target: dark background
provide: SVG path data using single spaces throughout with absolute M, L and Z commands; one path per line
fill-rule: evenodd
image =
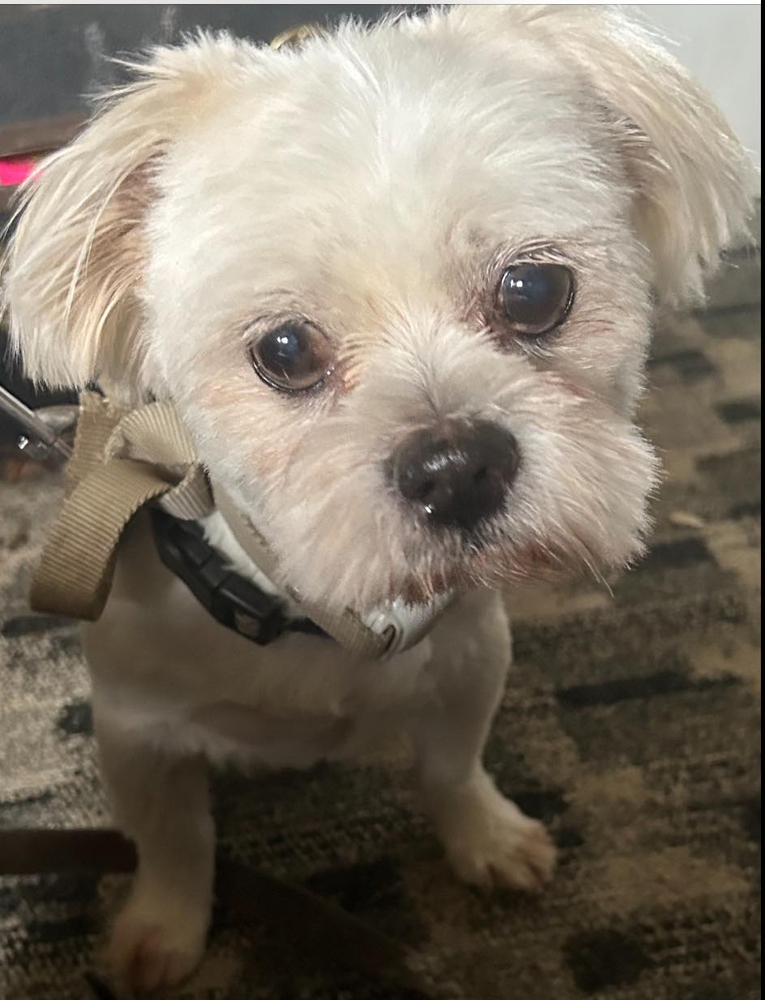
M 257 41 L 267 41 L 286 29 L 299 24 L 335 22 L 348 15 L 357 15 L 366 20 L 375 20 L 392 5 L 245 4 L 241 5 L 97 5 L 45 6 L 41 5 L 16 6 L 0 5 L 0 128 L 31 120 L 86 113 L 88 104 L 84 96 L 116 80 L 117 70 L 108 57 L 132 53 L 157 43 L 173 43 L 200 26 L 217 30 L 223 29 Z

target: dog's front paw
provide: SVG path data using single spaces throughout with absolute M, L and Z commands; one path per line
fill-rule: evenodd
M 112 931 L 107 957 L 110 968 L 116 979 L 134 993 L 150 993 L 173 986 L 189 976 L 197 966 L 204 952 L 208 915 L 203 911 L 197 912 L 192 908 L 182 910 L 176 906 L 160 905 L 133 897 L 127 904 L 117 919 Z
M 556 849 L 542 824 L 528 817 L 512 802 L 504 798 L 491 783 L 482 781 L 472 790 L 459 796 L 441 815 L 441 832 L 450 864 L 459 877 L 470 884 L 486 889 L 503 887 L 538 893 L 551 878 L 555 867 Z

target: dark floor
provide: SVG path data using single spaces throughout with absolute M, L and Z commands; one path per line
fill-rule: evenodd
M 218 815 L 223 840 L 245 861 L 309 886 L 408 946 L 424 965 L 430 995 L 465 1000 L 747 1000 L 759 996 L 760 394 L 760 274 L 758 261 L 739 255 L 713 288 L 708 309 L 667 322 L 656 336 L 644 422 L 663 453 L 666 472 L 650 554 L 638 568 L 615 585 L 613 596 L 586 583 L 516 594 L 509 599 L 516 622 L 516 664 L 487 756 L 501 787 L 548 823 L 562 851 L 558 879 L 539 902 L 508 894 L 486 900 L 450 878 L 432 834 L 414 810 L 404 757 L 394 747 L 389 760 L 275 776 L 253 785 L 235 777 L 220 783 Z M 0 485 L 0 826 L 105 823 L 107 816 L 96 772 L 86 677 L 75 627 L 64 622 L 27 616 L 25 583 L 56 501 L 56 482 L 46 478 Z M 15 1000 L 87 1000 L 84 974 L 94 961 L 103 912 L 125 885 L 122 878 L 12 878 L 0 883 L 0 996 Z M 296 924 L 291 945 L 258 925 L 244 932 L 219 916 L 203 970 L 182 996 L 195 1000 L 399 1000 L 403 988 L 374 986 L 350 975 L 323 976 L 294 970 L 302 928 Z

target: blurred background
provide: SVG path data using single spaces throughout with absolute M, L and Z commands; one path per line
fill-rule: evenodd
M 654 339 L 641 421 L 660 451 L 666 475 L 654 508 L 655 528 L 645 560 L 606 590 L 590 580 L 519 590 L 508 597 L 514 624 L 515 664 L 488 748 L 487 763 L 502 789 L 549 826 L 562 854 L 558 878 L 542 902 L 506 895 L 484 900 L 450 879 L 432 832 L 414 809 L 406 764 L 399 750 L 350 770 L 324 766 L 306 774 L 275 774 L 253 785 L 230 777 L 215 786 L 222 843 L 239 859 L 300 884 L 411 947 L 438 997 L 479 1000 L 752 1000 L 759 995 L 759 857 L 761 810 L 759 777 L 761 432 L 759 216 L 752 246 L 732 247 L 703 307 L 661 320 Z M 29 614 L 26 597 L 29 575 L 60 499 L 60 476 L 17 451 L 17 428 L 0 415 L 0 827 L 108 824 L 95 756 L 87 674 L 75 624 Z M 117 79 L 107 57 L 178 38 L 198 24 L 265 41 L 290 26 L 357 13 L 370 20 L 389 8 L 384 5 L 97 5 L 0 5 L 0 222 L 25 163 L 74 137 L 88 111 L 84 95 Z M 85 978 L 99 945 L 103 915 L 125 884 L 86 874 L 0 881 L 0 996 L 15 1000 L 87 1000 Z M 372 984 L 352 971 L 356 941 L 338 936 L 348 969 L 326 976 L 301 964 L 299 920 L 290 942 L 269 933 L 270 914 L 254 927 L 233 926 L 217 913 L 210 952 L 200 975 L 181 995 L 187 1000 L 395 1000 L 411 995 L 397 985 Z M 760 159 L 760 6 L 658 4 L 640 8 L 648 20 L 677 40 L 676 53 L 714 96 L 757 163 Z M 36 392 L 4 354 L 0 328 L 0 382 L 34 405 L 66 401 L 67 395 Z M 305 922 L 326 919 L 306 901 Z

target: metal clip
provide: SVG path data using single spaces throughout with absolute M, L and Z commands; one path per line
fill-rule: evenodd
M 0 411 L 5 413 L 19 424 L 22 430 L 17 442 L 18 448 L 38 462 L 53 457 L 66 462 L 71 456 L 72 448 L 70 442 L 77 420 L 78 406 L 53 406 L 32 410 L 6 389 L 0 385 Z
M 410 605 L 398 598 L 377 608 L 364 619 L 364 624 L 373 632 L 390 638 L 383 659 L 387 659 L 396 654 L 410 649 L 426 636 L 432 628 L 435 621 L 454 599 L 454 595 L 450 592 L 435 598 L 429 605 Z

